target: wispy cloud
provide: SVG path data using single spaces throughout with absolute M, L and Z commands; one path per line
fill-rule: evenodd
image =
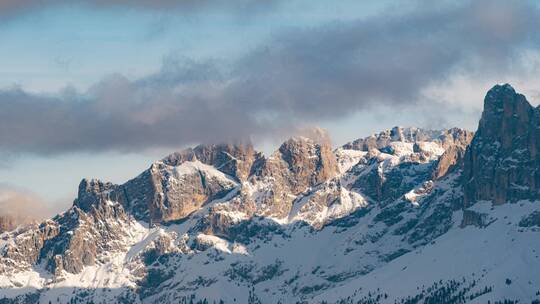
M 55 153 L 78 151 L 128 150 L 172 146 L 200 142 L 210 142 L 249 137 L 263 137 L 320 121 L 334 119 L 378 105 L 416 105 L 427 88 L 445 81 L 457 72 L 477 73 L 489 77 L 505 74 L 509 69 L 518 70 L 523 61 L 519 57 L 526 51 L 540 51 L 540 38 L 537 30 L 540 26 L 540 12 L 535 4 L 524 1 L 469 1 L 435 7 L 427 5 L 403 14 L 384 14 L 361 20 L 337 22 L 309 29 L 291 29 L 280 33 L 236 62 L 165 60 L 160 72 L 135 80 L 129 80 L 119 75 L 105 78 L 83 94 L 69 89 L 54 96 L 34 95 L 17 88 L 0 91 L 0 150 L 11 152 Z
M 54 203 L 46 203 L 42 200 L 37 195 L 25 190 L 5 184 L 0 183 L 0 216 L 8 216 L 13 219 L 16 225 L 21 224 L 28 223 L 35 220 L 42 220 L 55 214 L 63 210 L 67 206 Z

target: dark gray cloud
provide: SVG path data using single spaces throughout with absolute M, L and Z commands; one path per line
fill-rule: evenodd
M 534 29 L 540 25 L 540 16 L 537 7 L 527 2 L 475 1 L 458 6 L 447 6 L 443 8 L 418 9 L 407 15 L 385 15 L 355 22 L 331 24 L 317 29 L 285 33 L 245 59 L 240 68 L 250 81 L 237 91 L 251 91 L 248 97 L 258 91 L 268 92 L 257 99 L 257 103 L 264 103 L 264 108 L 288 109 L 298 115 L 318 117 L 339 115 L 362 108 L 371 103 L 405 103 L 417 100 L 422 89 L 433 83 L 444 79 L 458 69 L 481 70 L 487 74 L 504 72 L 506 68 L 514 64 L 521 51 L 527 48 L 539 49 L 540 35 Z
M 75 151 L 129 150 L 162 147 L 175 147 L 183 144 L 234 140 L 238 138 L 245 138 L 254 133 L 261 134 L 272 132 L 272 128 L 263 129 L 248 112 L 232 103 L 219 101 L 214 94 L 219 94 L 221 82 L 184 79 L 190 75 L 181 73 L 172 76 L 164 69 L 163 73 L 133 82 L 121 76 L 110 76 L 94 86 L 85 94 L 79 94 L 71 90 L 66 90 L 61 97 L 48 97 L 29 94 L 19 89 L 11 89 L 0 92 L 0 148 L 8 152 L 57 153 Z M 174 86 L 168 82 L 175 81 Z
M 423 90 L 450 77 L 453 73 L 467 71 L 497 78 L 511 68 L 515 70 L 523 51 L 540 49 L 540 11 L 533 3 L 524 1 L 473 1 L 447 4 L 435 7 L 427 4 L 402 14 L 388 13 L 357 21 L 337 22 L 316 28 L 288 30 L 274 37 L 236 62 L 195 62 L 187 60 L 165 60 L 161 72 L 133 81 L 120 76 L 107 77 L 82 94 L 69 89 L 55 97 L 29 94 L 17 88 L 0 91 L 0 149 L 11 152 L 59 153 L 73 151 L 126 150 L 173 146 L 199 142 L 211 142 L 250 137 L 258 138 L 324 120 L 334 119 L 381 104 L 401 107 L 416 104 L 422 97 Z

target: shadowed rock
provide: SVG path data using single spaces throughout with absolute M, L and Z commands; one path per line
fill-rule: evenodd
M 538 169 L 540 162 L 538 151 L 540 140 L 540 133 L 538 128 L 540 120 L 540 110 L 531 106 L 524 96 L 517 93 L 509 84 L 494 86 L 487 94 L 484 101 L 484 110 L 476 133 L 465 155 L 463 180 L 465 195 L 465 204 L 469 205 L 479 200 L 491 200 L 496 204 L 500 204 L 521 199 L 534 199 L 539 197 L 540 183 L 540 174 Z

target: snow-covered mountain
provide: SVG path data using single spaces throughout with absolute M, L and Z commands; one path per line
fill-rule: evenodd
M 0 235 L 0 303 L 374 303 L 540 303 L 540 108 L 534 108 L 509 85 L 497 85 L 487 93 L 478 131 L 474 133 L 457 128 L 440 131 L 398 127 L 354 141 L 334 150 L 325 131 L 315 130 L 310 136 L 290 138 L 267 158 L 245 143 L 200 146 L 167 156 L 133 179 L 121 185 L 92 180 L 82 180 L 76 200 L 69 210 L 43 223 L 18 228 Z

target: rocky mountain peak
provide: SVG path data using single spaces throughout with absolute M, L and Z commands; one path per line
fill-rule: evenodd
M 287 164 L 288 169 L 292 174 L 293 183 L 299 186 L 294 188 L 298 191 L 302 191 L 307 187 L 318 184 L 337 174 L 337 164 L 335 156 L 332 150 L 331 142 L 326 132 L 316 132 L 314 137 L 293 137 L 282 144 L 274 155 Z
M 412 139 L 411 136 L 413 132 L 410 131 L 413 131 L 409 128 L 410 129 L 403 129 L 405 128 L 398 126 L 394 126 L 390 131 L 390 138 L 394 141 L 408 141 Z M 409 138 L 407 138 L 405 133 L 407 133 L 407 134 Z
M 537 169 L 539 162 L 537 151 L 540 143 L 540 134 L 538 130 L 539 120 L 539 111 L 532 107 L 523 95 L 519 94 L 508 84 L 494 86 L 488 92 L 484 100 L 484 108 L 478 129 L 467 151 L 464 164 L 465 168 L 463 177 L 465 190 L 465 203 L 470 204 L 480 200 L 491 200 L 496 204 L 528 198 L 537 198 L 540 187 L 540 177 Z
M 504 149 L 512 148 L 513 137 L 524 136 L 529 132 L 529 127 L 532 122 L 534 114 L 534 109 L 526 99 L 524 95 L 516 93 L 513 87 L 508 84 L 497 85 L 488 91 L 484 100 L 484 108 L 478 130 L 482 139 L 499 141 L 502 145 Z
M 74 205 L 81 209 L 88 212 L 95 203 L 105 201 L 111 199 L 110 196 L 111 192 L 117 187 L 115 185 L 109 182 L 103 182 L 97 179 L 88 179 L 84 178 L 80 183 L 78 189 L 78 198 L 74 201 Z
M 206 144 L 196 146 L 195 148 L 190 148 L 180 152 L 176 152 L 167 156 L 162 160 L 166 165 L 177 166 L 187 161 L 199 160 L 202 163 L 213 166 L 224 173 L 240 180 L 246 180 L 250 173 L 253 163 L 263 155 L 255 150 L 253 146 L 250 142 L 240 142 L 236 143 Z
M 268 157 L 261 158 L 254 164 L 247 188 L 257 206 L 257 214 L 279 218 L 287 217 L 291 209 L 295 196 L 337 175 L 338 171 L 336 156 L 332 150 L 331 143 L 327 133 L 321 129 L 303 132 L 300 136 L 296 136 L 287 140 L 272 154 Z

